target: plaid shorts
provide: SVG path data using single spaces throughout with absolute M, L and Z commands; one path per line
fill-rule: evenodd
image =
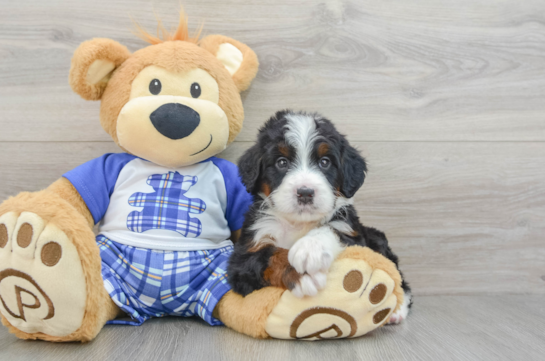
M 188 317 L 197 315 L 211 325 L 222 325 L 221 321 L 212 316 L 214 308 L 223 295 L 231 289 L 227 281 L 227 262 L 233 250 L 233 245 L 218 249 L 201 251 L 159 251 L 133 247 L 117 243 L 100 234 L 97 239 L 102 260 L 102 275 L 105 287 L 114 302 L 131 317 L 132 321 L 112 320 L 107 324 L 119 324 L 140 325 L 150 317 L 161 317 L 169 315 Z

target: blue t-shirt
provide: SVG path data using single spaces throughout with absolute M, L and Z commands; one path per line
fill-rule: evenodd
M 220 248 L 233 243 L 229 240 L 231 232 L 241 228 L 244 220 L 244 215 L 252 202 L 252 197 L 247 192 L 239 176 L 237 167 L 229 161 L 214 157 L 193 165 L 180 168 L 166 168 L 126 153 L 108 154 L 90 161 L 64 174 L 79 192 L 99 227 L 99 233 L 117 242 L 136 247 L 163 250 L 188 251 Z

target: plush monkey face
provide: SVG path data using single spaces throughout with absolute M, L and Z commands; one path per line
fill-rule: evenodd
M 247 88 L 257 72 L 258 63 L 255 53 L 245 45 L 230 38 L 218 35 L 205 37 L 198 45 L 190 41 L 170 40 L 146 47 L 132 54 L 120 44 L 108 39 L 95 39 L 82 43 L 75 53 L 72 62 L 70 81 L 72 88 L 85 99 L 94 100 L 101 99 L 101 124 L 119 146 L 128 152 L 157 164 L 169 167 L 178 167 L 197 163 L 224 150 L 241 130 L 244 114 L 239 93 Z

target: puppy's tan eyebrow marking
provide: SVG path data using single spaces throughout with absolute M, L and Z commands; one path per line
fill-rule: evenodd
M 329 145 L 326 143 L 321 143 L 318 148 L 318 156 L 321 157 L 325 156 L 329 150 Z
M 282 143 L 278 145 L 278 149 L 281 154 L 286 157 L 290 156 L 289 155 L 289 148 L 283 143 Z
M 268 197 L 270 195 L 271 191 L 270 185 L 267 183 L 263 183 L 261 187 L 262 192 Z

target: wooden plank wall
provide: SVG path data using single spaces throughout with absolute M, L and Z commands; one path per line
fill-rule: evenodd
M 351 0 L 294 1 L 284 0 L 240 1 L 201 0 L 184 4 L 193 28 L 204 22 L 204 34 L 221 33 L 249 44 L 257 53 L 262 67 L 251 89 L 243 95 L 246 114 L 245 127 L 237 140 L 222 156 L 234 162 L 253 141 L 258 128 L 276 109 L 289 108 L 317 111 L 332 119 L 369 160 L 370 174 L 355 201 L 364 223 L 384 230 L 401 259 L 402 269 L 418 294 L 523 293 L 545 294 L 545 4 L 544 0 L 477 0 L 437 1 Z M 71 56 L 78 44 L 93 37 L 111 37 L 136 51 L 145 44 L 134 36 L 131 16 L 150 30 L 156 26 L 153 10 L 170 26 L 177 22 L 178 1 L 110 0 L 81 1 L 71 0 L 0 0 L 0 200 L 24 190 L 40 190 L 72 168 L 103 153 L 119 151 L 98 124 L 99 103 L 84 101 L 70 91 L 67 80 Z

